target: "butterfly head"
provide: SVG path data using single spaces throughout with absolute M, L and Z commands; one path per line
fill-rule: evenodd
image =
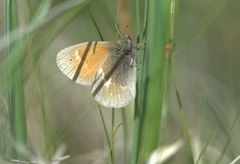
M 121 43 L 123 51 L 124 50 L 128 52 L 132 52 L 134 48 L 134 44 L 132 38 L 130 36 L 126 35 L 122 40 Z

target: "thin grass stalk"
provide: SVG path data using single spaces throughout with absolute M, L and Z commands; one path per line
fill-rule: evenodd
M 222 161 L 225 154 L 226 153 L 229 146 L 232 140 L 232 137 L 228 135 L 228 137 L 226 143 L 225 143 L 222 151 L 220 155 L 216 161 L 216 164 L 222 163 L 220 162 Z M 236 125 L 240 117 L 240 112 L 238 112 L 238 113 L 233 121 L 232 126 L 231 124 L 230 130 L 232 130 Z
M 121 111 L 121 117 L 123 124 L 123 135 L 124 149 L 123 148 L 124 161 L 123 159 L 124 163 L 127 163 L 127 157 L 128 143 L 128 139 L 129 141 L 128 136 L 128 125 L 126 113 L 125 108 L 122 108 Z
M 188 152 L 190 156 L 189 162 L 193 164 L 194 164 L 194 160 L 192 148 L 191 137 L 190 138 L 188 123 L 186 117 L 185 111 L 184 111 L 182 107 L 180 110 L 181 119 L 184 133 L 184 136 L 186 141 Z
M 135 12 L 136 16 L 136 28 L 135 26 L 136 32 L 136 43 L 139 44 L 140 42 L 140 35 L 141 37 L 140 32 L 140 28 L 141 30 L 140 25 L 140 4 L 139 0 L 135 0 L 136 12 L 135 10 L 136 14 Z
M 114 163 L 114 159 L 115 153 L 114 155 L 115 149 L 114 150 L 115 142 L 115 127 L 114 129 L 115 125 L 115 110 L 116 109 L 112 108 L 112 114 L 111 118 L 112 116 L 111 127 L 111 144 L 113 157 L 113 161 Z
M 90 10 L 89 8 L 88 11 L 88 12 L 92 20 L 94 25 L 96 28 L 98 34 L 102 42 L 103 40 L 104 42 L 104 39 L 99 28 L 95 19 L 93 15 Z
M 172 50 L 169 52 L 167 52 L 171 54 L 166 54 L 172 56 L 171 58 L 172 73 L 173 75 L 174 87 L 177 99 L 180 112 L 182 124 L 184 131 L 184 135 L 187 143 L 188 151 L 191 157 L 190 159 L 191 163 L 194 163 L 194 160 L 192 151 L 191 138 L 190 138 L 188 125 L 185 113 L 183 109 L 182 101 L 180 96 L 179 91 L 177 86 L 176 73 L 174 59 L 174 55 L 173 57 L 172 55 L 174 48 L 174 34 L 175 32 L 174 27 L 176 16 L 176 12 L 179 0 L 171 0 L 171 5 L 170 12 L 171 10 L 170 17 L 170 22 L 169 33 L 169 37 L 168 41 L 171 46 Z
M 212 133 L 208 136 L 206 144 L 205 144 L 200 153 L 197 159 L 196 160 L 195 164 L 199 164 L 203 156 L 206 151 L 208 146 L 211 142 L 215 136 L 216 132 L 217 131 L 212 131 L 214 132 L 210 132 Z
M 112 146 L 109 134 L 107 130 L 107 129 L 104 117 L 103 116 L 102 110 L 100 105 L 98 105 L 98 108 L 102 124 L 103 124 L 104 131 L 106 138 L 109 149 L 110 153 L 109 151 L 110 155 L 110 158 L 111 164 L 114 164 L 114 155 L 112 149 L 113 151 Z
M 184 132 L 185 139 L 187 143 L 188 151 L 190 153 L 191 157 L 191 162 L 192 164 L 194 160 L 193 157 L 192 151 L 191 138 L 189 132 L 188 123 L 186 119 L 186 117 L 183 106 L 180 94 L 178 89 L 176 77 L 176 71 L 175 69 L 174 54 L 171 59 L 172 72 L 173 76 L 173 82 L 176 95 L 178 106 L 178 108 L 180 112 L 181 120 Z
M 136 164 L 138 160 L 140 149 L 141 129 L 142 129 L 141 126 L 141 120 L 143 120 L 139 117 L 141 117 L 139 113 L 140 112 L 135 112 L 135 116 L 133 126 L 134 126 L 132 139 L 133 141 L 132 140 L 131 151 L 131 162 L 129 163 L 134 164 Z
M 143 90 L 144 92 L 143 82 L 144 78 L 143 77 L 143 66 L 144 68 L 143 61 L 144 55 L 143 51 L 137 51 L 136 56 L 137 54 L 137 74 L 136 91 L 135 106 L 134 113 L 133 132 L 131 150 L 131 159 L 130 163 L 133 164 L 138 163 L 139 156 L 141 144 L 141 140 L 142 138 L 141 136 L 142 132 L 143 108 Z M 140 37 L 142 36 L 140 32 L 141 27 L 140 20 L 140 2 L 139 0 L 135 0 L 133 5 L 132 3 L 132 5 L 134 9 L 134 13 L 133 13 L 135 20 L 136 42 L 137 47 L 139 47 L 142 38 Z M 144 6 L 147 7 L 147 6 L 148 5 Z M 146 18 L 147 17 L 143 18 L 146 19 Z
M 102 124 L 103 124 L 105 136 L 106 136 L 108 147 L 110 152 L 110 156 L 111 164 L 114 164 L 115 163 L 114 156 L 114 136 L 115 130 L 114 130 L 115 114 L 115 110 L 116 109 L 112 108 L 112 119 L 111 124 L 112 122 L 111 127 L 111 140 L 109 134 L 107 130 L 106 124 L 102 113 L 101 107 L 99 104 L 98 107 L 101 119 Z M 104 40 L 104 39 L 99 28 L 95 19 L 90 10 L 88 8 L 88 12 L 91 17 L 92 20 L 94 25 L 95 26 L 99 36 L 103 42 Z

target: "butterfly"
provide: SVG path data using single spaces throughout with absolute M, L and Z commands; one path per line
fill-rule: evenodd
M 120 108 L 125 106 L 129 104 L 134 98 L 136 94 L 135 84 L 136 82 L 136 49 L 131 37 L 127 36 L 122 36 L 120 40 L 114 42 L 106 41 L 91 41 L 82 43 L 68 47 L 62 50 L 58 53 L 56 57 L 56 61 L 57 65 L 62 72 L 72 80 L 79 84 L 83 85 L 87 85 L 91 86 L 91 92 L 95 100 L 102 105 L 108 108 Z

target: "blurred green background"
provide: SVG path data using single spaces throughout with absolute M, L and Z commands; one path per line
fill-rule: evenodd
M 6 1 L 0 2 L 0 89 L 0 163 L 9 163 L 10 160 L 18 158 L 24 161 L 39 160 L 49 160 L 67 155 L 71 156 L 61 163 L 72 164 L 102 164 L 109 163 L 109 152 L 97 104 L 92 97 L 89 87 L 78 85 L 68 79 L 56 66 L 56 54 L 63 48 L 82 42 L 93 40 L 101 40 L 95 22 L 104 40 L 113 41 L 119 39 L 115 24 L 119 24 L 121 31 L 128 24 L 127 33 L 135 39 L 136 33 L 136 23 L 133 10 L 135 3 L 128 2 L 123 0 L 75 0 L 71 1 L 67 0 L 33 0 L 17 1 L 16 6 L 17 10 L 18 26 L 10 30 L 16 31 L 11 33 L 6 32 L 6 18 L 7 12 Z M 240 155 L 239 106 L 239 85 L 240 79 L 239 68 L 240 64 L 239 53 L 240 33 L 239 10 L 240 2 L 236 0 L 204 0 L 200 1 L 184 0 L 179 0 L 176 18 L 174 43 L 175 47 L 173 54 L 174 58 L 173 65 L 175 69 L 174 74 L 170 68 L 168 91 L 168 105 L 165 126 L 159 154 L 155 157 L 160 163 L 179 164 L 194 163 L 190 161 L 192 157 L 195 163 L 207 164 L 218 163 L 229 163 Z M 115 127 L 122 123 L 117 132 L 114 140 L 115 154 L 115 163 L 119 164 L 128 163 L 131 155 L 131 147 L 133 128 L 134 102 L 126 108 L 121 110 L 115 110 Z M 21 109 L 26 112 L 26 127 L 22 126 L 22 132 L 26 131 L 27 137 L 19 142 L 28 144 L 20 147 L 21 157 L 17 156 L 14 150 L 19 147 L 11 133 L 12 122 L 11 105 Z M 102 109 L 108 131 L 111 131 L 112 109 Z M 178 106 L 174 84 L 175 79 L 183 107 L 181 112 Z M 139 1 L 140 23 L 144 22 L 144 1 Z M 4 41 L 9 37 L 13 40 L 13 44 L 8 53 L 6 54 L 8 44 Z M 15 99 L 9 104 L 9 89 L 15 91 Z M 191 147 L 191 152 L 188 151 L 186 131 L 190 137 Z M 153 158 L 140 160 L 139 164 L 145 162 L 153 164 Z M 182 120 L 181 114 L 183 110 L 187 119 Z M 17 130 L 19 123 L 15 127 L 14 134 L 18 134 Z M 168 154 L 169 158 L 163 159 L 164 153 Z M 168 151 L 169 146 L 176 152 Z M 15 80 L 20 76 L 20 83 Z M 156 79 L 161 75 L 156 74 Z M 184 127 L 184 121 L 188 128 Z

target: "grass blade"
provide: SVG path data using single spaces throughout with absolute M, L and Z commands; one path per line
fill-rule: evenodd
M 166 115 L 166 110 L 168 74 L 168 65 L 169 61 L 165 56 L 165 45 L 169 42 L 170 6 L 170 1 L 166 0 L 160 1 L 154 0 L 156 1 L 149 1 L 148 25 L 147 35 L 147 54 L 146 58 L 147 62 L 147 81 L 144 108 L 145 106 L 144 123 L 144 131 L 143 145 L 144 145 L 142 149 L 143 159 L 147 159 L 150 154 L 153 150 L 157 148 L 161 140 L 161 136 L 162 132 L 161 129 L 164 125 Z M 158 134 L 157 132 L 160 130 Z
M 18 59 L 16 67 L 17 68 L 13 73 L 7 64 L 7 72 L 8 70 L 7 79 L 8 83 L 9 81 L 8 90 L 8 104 L 9 108 L 10 126 L 13 138 L 15 139 L 17 146 L 17 148 L 26 145 L 27 141 L 26 115 L 24 105 L 24 97 L 23 74 L 23 68 L 20 62 Z M 15 29 L 18 28 L 18 23 L 17 4 L 15 0 L 6 0 L 5 3 L 5 27 L 6 45 L 8 45 L 7 49 L 6 50 L 6 57 L 7 61 L 12 55 L 22 56 L 21 55 L 24 49 L 24 43 L 18 42 L 10 46 L 10 41 L 11 39 L 10 32 Z M 14 152 L 15 156 L 14 158 L 18 159 L 23 160 L 26 158 L 18 152 Z M 21 57 L 17 58 L 20 59 Z
M 100 105 L 98 105 L 98 107 L 100 115 L 101 121 L 103 125 L 104 131 L 106 138 L 110 153 L 110 159 L 112 164 L 114 164 L 114 160 L 113 147 L 111 146 L 113 146 L 111 141 L 110 138 L 109 134 L 107 130 L 106 124 L 103 116 L 102 110 Z

